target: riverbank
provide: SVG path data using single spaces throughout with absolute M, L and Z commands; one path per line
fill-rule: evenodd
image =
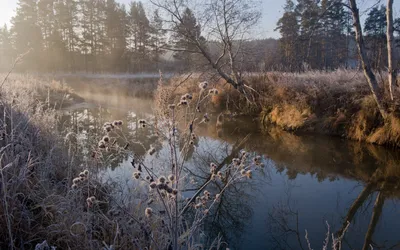
M 396 99 L 394 103 L 385 102 L 392 107 L 392 112 L 386 122 L 381 118 L 366 81 L 362 72 L 354 71 L 338 70 L 333 72 L 282 73 L 276 72 L 248 76 L 246 80 L 248 84 L 255 91 L 248 91 L 254 100 L 254 104 L 249 104 L 246 99 L 242 96 L 228 84 L 221 80 L 210 84 L 219 90 L 219 96 L 212 97 L 213 109 L 227 113 L 258 117 L 263 127 L 267 130 L 273 126 L 297 134 L 318 134 L 334 136 L 381 145 L 400 147 L 400 120 L 398 114 L 399 103 Z M 195 90 L 200 79 L 191 78 L 176 88 L 176 96 Z

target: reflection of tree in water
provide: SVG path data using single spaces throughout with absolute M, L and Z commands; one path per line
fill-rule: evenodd
M 242 179 L 242 180 L 228 187 L 223 194 L 219 202 L 212 210 L 211 216 L 206 218 L 202 231 L 204 235 L 203 241 L 205 245 L 209 245 L 218 237 L 222 237 L 222 240 L 232 246 L 239 245 L 243 231 L 253 214 L 253 209 L 250 204 L 255 198 L 254 192 L 257 192 L 257 180 L 253 179 Z M 195 184 L 188 190 L 197 190 L 202 189 L 203 185 L 209 181 L 209 171 L 208 162 L 215 162 L 219 170 L 224 168 L 233 161 L 232 160 L 238 156 L 245 140 L 239 140 L 231 146 L 226 143 L 213 141 L 210 146 L 205 141 L 200 145 L 207 150 L 198 149 L 193 153 L 191 165 L 192 169 L 186 170 L 196 177 L 193 181 Z M 226 183 L 226 179 L 222 178 L 222 182 L 212 182 L 207 185 L 206 189 L 212 193 L 220 193 Z M 189 211 L 188 216 L 188 220 L 193 217 L 193 211 Z M 256 174 L 262 173 L 261 169 Z
M 161 149 L 161 143 L 159 140 L 155 129 L 151 127 L 141 128 L 139 123 L 139 119 L 144 118 L 131 113 L 106 109 L 100 108 L 87 108 L 66 112 L 62 117 L 59 125 L 64 132 L 74 132 L 77 136 L 77 142 L 75 146 L 75 152 L 81 153 L 88 159 L 93 157 L 94 152 L 101 156 L 101 165 L 113 169 L 117 168 L 120 164 L 128 160 L 129 156 L 133 153 L 137 157 L 143 157 L 151 146 L 157 149 Z M 124 124 L 120 127 L 109 133 L 113 146 L 105 150 L 101 150 L 97 147 L 99 142 L 106 134 L 103 125 L 107 122 L 112 122 L 115 120 L 123 120 Z M 153 117 L 147 117 L 149 120 Z
M 399 184 L 400 180 L 399 175 L 388 175 L 384 173 L 393 172 L 388 169 L 388 165 L 381 168 L 377 168 L 366 183 L 364 187 L 357 197 L 349 207 L 339 229 L 333 232 L 335 237 L 339 238 L 343 237 L 343 241 L 342 245 L 346 245 L 351 249 L 359 249 L 353 245 L 358 244 L 350 241 L 352 233 L 348 228 L 357 223 L 356 216 L 366 211 L 366 207 L 370 206 L 369 198 L 374 199 L 371 216 L 361 249 L 363 250 L 372 249 L 396 249 L 400 248 L 400 241 L 394 244 L 390 245 L 385 241 L 379 243 L 374 241 L 373 237 L 380 218 L 382 214 L 385 201 L 392 199 L 398 199 L 400 194 Z M 294 210 L 291 205 L 290 194 L 288 194 L 288 200 L 284 203 L 280 203 L 272 209 L 269 215 L 269 219 L 272 223 L 270 225 L 270 232 L 272 241 L 277 249 L 307 249 L 305 239 L 304 233 L 299 231 L 299 215 L 298 211 Z

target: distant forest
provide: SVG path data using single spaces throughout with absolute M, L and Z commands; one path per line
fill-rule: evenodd
M 192 51 L 190 42 L 178 30 L 182 28 L 195 32 L 211 53 L 222 45 L 219 41 L 207 40 L 205 32 L 211 27 L 201 27 L 194 11 L 187 7 L 182 16 L 184 27 L 170 27 L 168 22 L 169 18 L 159 13 L 158 9 L 151 12 L 145 9 L 141 2 L 132 2 L 128 7 L 113 0 L 19 0 L 15 15 L 11 21 L 11 27 L 3 26 L 0 30 L 0 71 L 8 70 L 19 55 L 29 52 L 17 67 L 18 71 L 55 72 L 128 73 L 165 71 L 170 72 L 198 71 L 206 68 L 207 64 L 196 51 Z M 278 21 L 276 29 L 280 32 L 281 39 L 265 39 L 253 40 L 249 39 L 235 40 L 233 46 L 240 46 L 240 71 L 302 71 L 311 69 L 324 70 L 333 70 L 339 68 L 357 68 L 359 64 L 354 40 L 352 14 L 335 0 L 316 1 L 312 0 L 287 0 L 282 17 Z M 387 67 L 385 5 L 376 5 L 368 10 L 367 17 L 363 26 L 368 53 L 373 69 L 382 69 Z M 395 38 L 400 36 L 400 18 L 395 18 Z

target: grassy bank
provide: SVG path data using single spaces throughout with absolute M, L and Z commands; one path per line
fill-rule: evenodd
M 212 83 L 220 92 L 218 96 L 213 98 L 212 102 L 215 110 L 222 110 L 226 113 L 240 115 L 258 116 L 265 129 L 276 126 L 284 130 L 298 134 L 307 133 L 330 135 L 382 145 L 400 146 L 400 121 L 397 115 L 398 102 L 390 103 L 387 99 L 386 104 L 391 106 L 392 113 L 386 123 L 381 118 L 366 81 L 362 72 L 354 71 L 339 70 L 334 72 L 308 72 L 300 74 L 294 73 L 283 73 L 275 72 L 263 74 L 251 75 L 246 78 L 247 84 L 256 91 L 249 91 L 256 102 L 251 104 L 228 84 L 220 80 Z M 192 91 L 202 79 L 191 78 L 175 87 L 174 89 L 178 96 L 183 93 Z

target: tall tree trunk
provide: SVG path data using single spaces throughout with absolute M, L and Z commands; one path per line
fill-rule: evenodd
M 387 39 L 388 61 L 388 80 L 390 96 L 391 100 L 393 100 L 394 99 L 393 94 L 393 90 L 396 80 L 396 72 L 397 72 L 395 68 L 396 63 L 395 60 L 395 56 L 393 44 L 394 39 L 393 36 L 393 0 L 388 0 L 387 3 L 387 9 L 386 13 L 387 23 Z
M 355 29 L 355 34 L 359 55 L 364 73 L 375 101 L 382 117 L 385 119 L 387 118 L 387 113 L 384 107 L 383 102 L 383 97 L 378 85 L 375 74 L 373 72 L 370 65 L 366 52 L 363 36 L 360 22 L 359 11 L 357 7 L 356 0 L 350 0 L 350 5 L 354 22 L 353 25 Z

